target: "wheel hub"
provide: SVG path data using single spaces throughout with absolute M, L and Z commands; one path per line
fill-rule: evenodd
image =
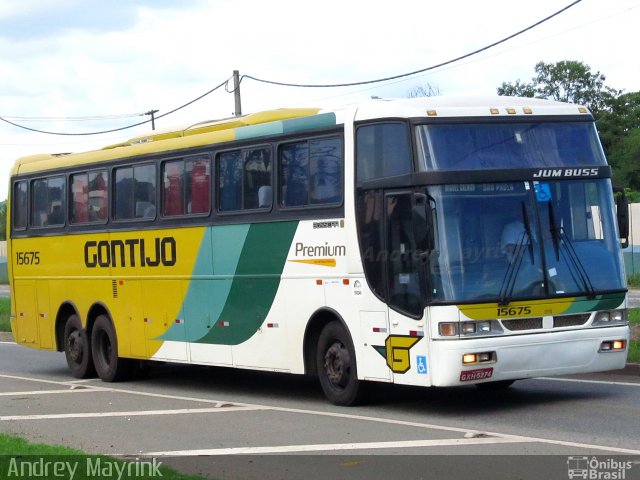
M 327 377 L 331 383 L 337 386 L 344 387 L 348 383 L 350 372 L 350 359 L 348 350 L 341 344 L 337 342 L 330 346 L 325 355 L 325 359 L 324 366 Z
M 71 359 L 75 362 L 79 362 L 83 359 L 84 345 L 82 338 L 79 331 L 75 329 L 69 336 L 67 342 L 67 350 Z

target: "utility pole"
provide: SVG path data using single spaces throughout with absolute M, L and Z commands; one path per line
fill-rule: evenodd
M 234 116 L 238 117 L 242 115 L 241 108 L 240 85 L 239 73 L 238 69 L 233 71 L 234 93 L 235 107 L 235 111 Z
M 151 110 L 147 112 L 144 113 L 144 115 L 149 115 L 151 116 L 152 130 L 155 130 L 155 119 L 154 115 L 160 110 L 154 109 L 156 110 Z

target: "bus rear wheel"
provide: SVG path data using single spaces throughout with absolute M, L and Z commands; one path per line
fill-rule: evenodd
M 318 341 L 316 355 L 316 364 L 321 386 L 327 399 L 336 405 L 347 406 L 355 405 L 363 399 L 364 393 L 364 382 L 359 381 L 357 377 L 356 359 L 353 345 L 348 334 L 339 322 L 333 321 L 325 326 L 320 335 Z
M 89 337 L 77 314 L 70 315 L 65 324 L 63 337 L 65 357 L 70 370 L 73 376 L 77 378 L 87 378 L 94 377 L 96 373 L 93 362 Z
M 110 319 L 105 315 L 99 315 L 94 324 L 91 337 L 91 347 L 95 368 L 98 375 L 104 382 L 115 382 L 125 380 L 128 378 L 132 370 L 132 365 L 131 360 L 118 357 L 118 352 L 116 332 Z

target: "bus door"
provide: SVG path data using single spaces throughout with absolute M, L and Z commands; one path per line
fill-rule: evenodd
M 49 284 L 49 280 L 36 280 L 37 317 L 40 348 L 54 350 L 54 335 L 53 328 L 55 319 L 50 318 Z
M 428 217 L 430 216 L 426 195 L 413 190 L 384 191 L 384 226 L 386 261 L 386 284 L 389 325 L 389 336 L 386 342 L 387 364 L 394 373 L 396 383 L 423 385 L 429 384 L 428 337 L 425 309 L 424 260 L 428 246 L 427 234 L 429 227 Z

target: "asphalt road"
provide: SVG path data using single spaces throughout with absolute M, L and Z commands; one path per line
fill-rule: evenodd
M 626 458 L 640 462 L 640 375 L 609 374 L 521 381 L 505 392 L 489 395 L 471 386 L 454 389 L 426 389 L 379 385 L 367 406 L 342 409 L 326 403 L 314 379 L 278 374 L 213 368 L 161 365 L 151 370 L 147 378 L 121 384 L 106 384 L 96 379 L 77 381 L 68 374 L 63 354 L 30 350 L 11 343 L 0 343 L 0 431 L 17 434 L 39 442 L 63 444 L 96 453 L 153 458 L 189 473 L 201 473 L 227 479 L 316 478 L 408 479 L 433 478 L 526 478 L 567 478 L 569 457 Z M 625 479 L 640 478 L 640 464 L 625 472 Z

